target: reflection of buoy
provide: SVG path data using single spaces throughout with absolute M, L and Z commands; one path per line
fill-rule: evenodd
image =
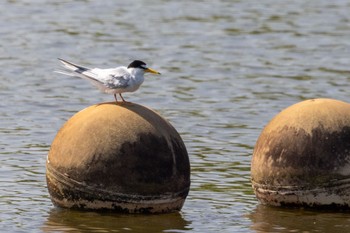
M 175 229 L 179 232 L 188 230 L 188 227 L 191 223 L 191 221 L 187 221 L 181 213 L 175 212 L 170 214 L 160 215 L 159 214 L 155 215 L 150 214 L 146 215 L 140 215 L 134 214 L 121 217 L 112 212 L 106 212 L 102 214 L 96 213 L 95 214 L 88 211 L 70 211 L 60 208 L 52 208 L 48 213 L 46 220 L 40 228 L 41 232 L 47 233 L 52 232 L 56 232 L 60 229 L 70 229 L 64 232 L 140 232 L 148 232 L 152 233 L 157 232 L 166 232 L 170 229 Z
M 109 209 L 129 213 L 160 213 L 177 211 L 181 209 L 189 191 L 190 181 L 190 167 L 188 155 L 183 141 L 175 129 L 165 120 L 156 113 L 145 107 L 131 103 L 120 105 L 113 103 L 106 103 L 91 106 L 79 112 L 66 122 L 54 139 L 47 160 L 47 170 L 46 174 L 48 189 L 53 203 L 59 207 L 90 209 Z
M 257 197 L 262 203 L 275 206 L 339 207 L 350 208 L 350 104 L 340 101 L 329 99 L 314 99 L 298 103 L 287 108 L 273 118 L 263 130 L 256 144 L 253 155 L 251 169 L 252 184 Z

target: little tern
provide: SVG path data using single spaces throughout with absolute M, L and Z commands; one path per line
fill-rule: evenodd
M 156 74 L 161 74 L 157 71 L 147 67 L 146 63 L 140 60 L 136 60 L 132 62 L 126 67 L 123 66 L 119 67 L 106 69 L 94 68 L 91 69 L 80 65 L 75 64 L 71 62 L 58 58 L 62 64 L 62 65 L 67 71 L 60 70 L 54 72 L 60 73 L 65 75 L 77 77 L 85 79 L 89 81 L 104 93 L 113 94 L 116 101 L 118 103 L 116 94 L 120 94 L 119 95 L 124 103 L 125 101 L 121 94 L 125 92 L 133 92 L 137 90 L 141 85 L 144 81 L 144 75 L 146 72 Z

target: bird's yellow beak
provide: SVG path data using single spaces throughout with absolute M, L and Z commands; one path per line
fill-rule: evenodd
M 146 68 L 145 71 L 146 72 L 152 73 L 155 74 L 161 74 L 161 73 L 157 71 L 150 68 Z

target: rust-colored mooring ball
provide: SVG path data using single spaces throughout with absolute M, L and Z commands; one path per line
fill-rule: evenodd
M 52 201 L 57 207 L 102 210 L 110 210 L 126 213 L 164 213 L 177 211 L 181 209 L 188 194 L 190 185 L 190 164 L 186 148 L 180 136 L 171 124 L 153 111 L 143 106 L 131 103 L 119 104 L 114 102 L 94 105 L 82 110 L 69 119 L 59 131 L 53 141 L 47 158 L 46 171 L 47 185 Z
M 252 185 L 256 195 L 261 203 L 273 206 L 286 206 L 320 208 L 342 208 L 349 209 L 350 205 L 350 104 L 341 101 L 329 99 L 312 99 L 298 103 L 287 108 L 274 117 L 263 130 L 257 141 L 252 158 L 251 173 Z

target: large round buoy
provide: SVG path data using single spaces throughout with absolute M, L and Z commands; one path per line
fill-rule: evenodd
M 188 155 L 184 144 L 180 136 L 171 124 L 153 111 L 143 106 L 131 103 L 123 104 L 118 104 L 114 102 L 94 105 L 79 112 L 66 122 L 56 135 L 48 155 L 46 167 L 46 174 L 48 189 L 53 203 L 60 207 L 70 208 L 103 210 L 104 209 L 128 213 L 161 213 L 177 211 L 181 209 L 189 191 L 190 183 L 190 167 Z
M 350 104 L 341 101 L 329 99 L 313 99 L 298 103 L 287 108 L 274 117 L 263 130 L 255 145 L 251 167 L 252 186 L 258 199 L 264 204 L 275 206 L 336 207 L 350 208 Z

